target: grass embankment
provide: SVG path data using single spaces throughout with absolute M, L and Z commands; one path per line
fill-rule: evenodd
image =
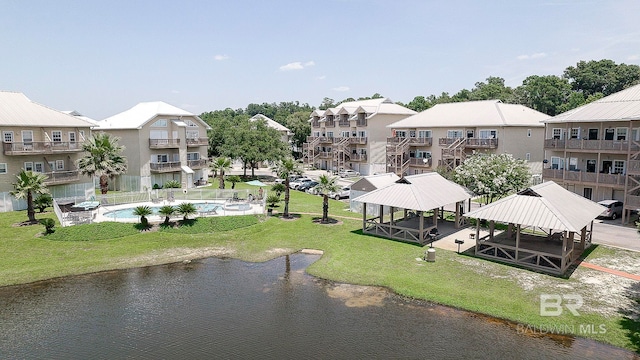
M 0 241 L 0 285 L 23 283 L 49 278 L 104 270 L 174 262 L 189 258 L 218 255 L 228 256 L 248 261 L 263 261 L 305 248 L 324 250 L 324 256 L 307 269 L 310 274 L 326 279 L 355 284 L 384 286 L 402 295 L 431 301 L 510 320 L 516 323 L 561 330 L 574 328 L 576 332 L 584 325 L 606 326 L 606 333 L 575 333 L 640 352 L 640 324 L 623 316 L 620 312 L 612 314 L 583 310 L 578 318 L 566 311 L 559 317 L 541 317 L 539 295 L 543 294 L 568 293 L 581 290 L 586 303 L 599 300 L 589 298 L 589 285 L 580 283 L 576 274 L 593 270 L 579 268 L 570 279 L 556 278 L 439 249 L 435 264 L 416 260 L 423 256 L 425 248 L 361 234 L 360 215 L 344 212 L 345 203 L 331 200 L 330 211 L 333 216 L 347 216 L 337 225 L 323 225 L 312 222 L 312 216 L 303 215 L 295 220 L 283 220 L 275 217 L 263 218 L 248 216 L 199 219 L 189 227 L 139 232 L 130 224 L 98 224 L 57 229 L 53 235 L 37 236 L 44 230 L 43 226 L 11 227 L 26 218 L 25 212 L 5 213 L 0 219 L 3 235 Z M 291 211 L 295 213 L 321 211 L 321 197 L 292 192 Z M 588 256 L 595 259 L 608 254 L 605 248 L 598 248 Z M 543 285 L 533 286 L 522 285 L 529 279 L 533 282 L 543 281 Z M 54 216 L 50 213 L 45 215 L 37 214 L 37 218 Z

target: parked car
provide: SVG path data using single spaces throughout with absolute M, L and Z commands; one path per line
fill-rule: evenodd
M 621 216 L 622 216 L 623 206 L 623 202 L 616 200 L 602 200 L 597 203 L 601 205 L 606 207 L 607 209 L 600 214 L 600 217 L 605 217 L 614 220 Z
M 343 187 L 343 188 L 336 192 L 329 193 L 329 197 L 339 200 L 343 198 L 348 198 L 350 195 L 350 188 L 348 185 L 347 187 Z
M 319 183 L 316 181 L 311 181 L 309 182 L 305 182 L 298 186 L 297 190 L 302 191 L 306 191 L 318 185 Z
M 356 171 L 352 170 L 342 170 L 338 172 L 338 175 L 343 178 L 351 177 L 355 177 L 360 176 L 360 173 Z
M 290 183 L 298 179 L 303 178 L 303 176 L 301 175 L 290 175 L 289 178 Z M 285 180 L 280 178 L 276 178 L 275 181 L 275 183 L 279 183 L 284 184 L 285 182 Z
M 289 187 L 292 189 L 296 189 L 301 185 L 306 182 L 308 182 L 313 181 L 313 180 L 309 178 L 304 177 L 294 180 L 296 181 L 290 182 Z

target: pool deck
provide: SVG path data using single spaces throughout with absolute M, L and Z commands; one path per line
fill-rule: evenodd
M 200 200 L 196 201 L 187 201 L 179 200 L 171 202 L 167 201 L 159 202 L 143 202 L 132 204 L 125 204 L 109 206 L 102 206 L 97 209 L 93 222 L 115 221 L 119 222 L 136 223 L 141 219 L 137 216 L 130 218 L 127 217 L 115 219 L 104 215 L 107 213 L 113 211 L 141 206 L 157 207 L 167 205 L 176 206 L 184 202 L 190 202 L 196 204 L 218 204 L 221 206 L 214 211 L 205 211 L 196 213 L 193 217 L 231 216 L 236 215 L 241 215 L 264 214 L 265 210 L 264 206 L 260 203 L 234 202 L 229 202 L 221 199 L 220 201 L 204 201 Z M 164 221 L 164 215 L 150 215 L 146 217 L 151 223 Z M 240 204 L 247 204 L 251 207 L 247 210 L 228 209 L 228 205 L 237 205 Z M 182 215 L 174 214 L 171 218 L 173 219 L 182 218 Z

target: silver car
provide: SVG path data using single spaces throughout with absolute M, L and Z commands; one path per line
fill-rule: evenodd
M 622 216 L 623 206 L 623 202 L 616 200 L 602 200 L 597 203 L 607 208 L 607 209 L 600 214 L 600 217 L 610 218 L 610 219 L 614 220 Z

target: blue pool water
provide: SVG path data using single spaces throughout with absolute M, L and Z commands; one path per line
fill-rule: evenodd
M 133 214 L 135 207 L 125 208 L 107 212 L 103 214 L 103 216 L 115 219 L 123 219 L 125 218 L 130 219 L 134 219 L 139 217 Z M 217 203 L 200 202 L 196 203 L 193 203 L 199 213 L 200 212 L 221 211 L 223 208 L 223 204 Z M 150 208 L 153 212 L 153 215 L 158 215 L 158 211 L 163 206 L 155 206 Z

